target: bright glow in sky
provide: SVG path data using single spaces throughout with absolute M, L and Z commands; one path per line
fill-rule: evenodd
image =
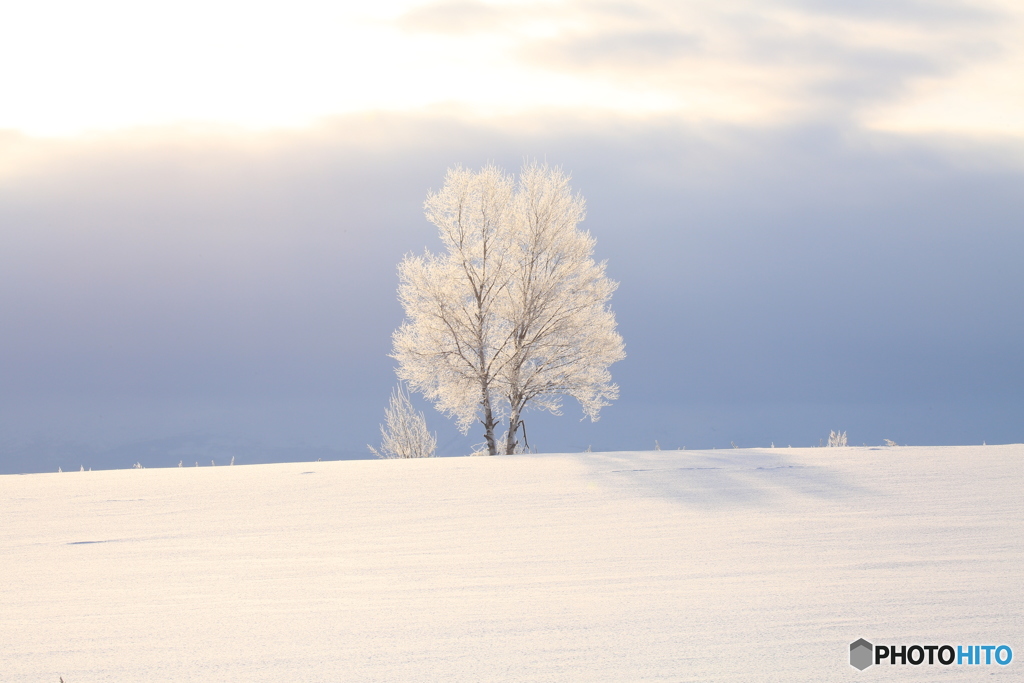
M 872 3 L 850 9 L 849 3 L 753 2 L 680 3 L 676 0 L 638 0 L 617 5 L 580 0 L 521 2 L 415 2 L 408 0 L 361 2 L 190 0 L 162 2 L 42 0 L 7 4 L 0 15 L 0 127 L 38 135 L 68 135 L 85 131 L 197 121 L 261 128 L 303 125 L 324 116 L 370 110 L 413 111 L 437 107 L 476 117 L 553 109 L 638 115 L 670 112 L 691 120 L 765 123 L 819 116 L 844 117 L 872 127 L 913 132 L 929 130 L 1024 135 L 1024 13 L 1019 4 L 997 0 L 938 4 Z

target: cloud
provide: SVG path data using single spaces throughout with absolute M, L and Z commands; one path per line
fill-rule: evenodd
M 103 1 L 57 13 L 75 20 L 54 23 L 44 7 L 24 2 L 16 21 L 0 25 L 0 61 L 21 66 L 0 72 L 0 88 L 5 94 L 0 126 L 47 136 L 145 125 L 175 125 L 185 121 L 214 121 L 264 130 L 282 126 L 304 127 L 325 116 L 367 111 L 426 112 L 445 106 L 482 119 L 557 108 L 632 116 L 673 115 L 689 122 L 771 125 L 828 118 L 875 129 L 930 130 L 1024 136 L 1020 71 L 1024 58 L 1024 9 L 1009 0 L 892 1 L 724 0 L 715 3 L 668 0 L 586 0 L 502 2 L 456 1 L 425 3 L 409 0 L 380 4 L 300 2 L 286 12 L 228 2 L 187 2 L 168 12 L 141 4 L 126 13 L 115 1 Z
M 782 0 L 778 5 L 787 6 L 811 14 L 858 18 L 877 21 L 902 22 L 918 25 L 924 22 L 930 24 L 957 24 L 980 22 L 989 23 L 998 18 L 999 14 L 994 5 L 985 6 L 978 3 L 959 0 L 945 1 L 897 0 Z
M 631 31 L 615 31 L 594 35 L 571 36 L 562 40 L 540 41 L 523 49 L 524 56 L 533 63 L 547 65 L 559 65 L 565 68 L 587 69 L 596 67 L 627 71 L 655 66 L 663 66 L 680 58 L 699 54 L 700 38 L 695 34 L 662 30 L 641 30 Z
M 644 0 L 626 3 L 580 0 L 564 3 L 521 3 L 496 5 L 468 2 L 422 5 L 398 20 L 406 32 L 444 33 L 470 53 L 490 41 L 488 49 L 505 55 L 488 59 L 536 74 L 538 85 L 559 74 L 574 79 L 577 88 L 605 89 L 609 108 L 626 101 L 639 109 L 675 110 L 688 119 L 760 123 L 833 116 L 856 122 L 877 121 L 867 115 L 883 106 L 905 105 L 923 81 L 949 81 L 966 69 L 996 69 L 1017 53 L 1024 17 L 1004 6 L 963 2 L 925 3 L 912 1 L 855 3 L 843 1 L 812 3 L 801 0 L 777 0 L 770 2 L 681 3 L 667 0 Z M 1011 101 L 995 105 L 1005 109 Z

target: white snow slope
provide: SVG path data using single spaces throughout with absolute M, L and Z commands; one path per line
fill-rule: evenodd
M 1024 651 L 1024 445 L 1005 446 L 665 451 L 381 461 L 358 461 L 0 476 L 0 681 L 11 682 L 174 681 L 800 681 L 965 679 L 983 675 L 1022 680 Z M 859 672 L 848 664 L 849 644 L 861 636 L 876 644 L 1011 645 L 1015 659 L 1007 666 L 878 665 Z

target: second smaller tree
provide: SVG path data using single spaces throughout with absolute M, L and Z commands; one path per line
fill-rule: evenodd
M 388 408 L 385 413 L 386 425 L 381 425 L 382 442 L 379 450 L 367 445 L 371 452 L 378 457 L 387 459 L 410 458 L 422 458 L 434 456 L 436 448 L 436 436 L 430 433 L 423 413 L 415 409 L 404 386 L 400 383 L 392 392 Z

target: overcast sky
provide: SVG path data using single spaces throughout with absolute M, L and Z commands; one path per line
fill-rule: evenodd
M 1014 2 L 688 2 L 651 0 L 630 2 L 377 2 L 369 12 L 363 3 L 26 3 L 0 10 L 0 472 L 168 464 L 361 457 L 373 442 L 394 380 L 389 337 L 403 317 L 395 298 L 396 266 L 403 254 L 439 246 L 421 204 L 450 166 L 495 162 L 513 171 L 527 158 L 563 166 L 588 203 L 587 227 L 619 288 L 613 302 L 629 358 L 611 368 L 622 397 L 593 425 L 570 403 L 563 418 L 528 415 L 528 437 L 540 451 L 743 446 L 814 445 L 832 429 L 847 430 L 851 443 L 991 443 L 1024 441 L 1024 33 L 1024 8 Z M 475 442 L 423 403 L 445 455 L 465 453 Z

